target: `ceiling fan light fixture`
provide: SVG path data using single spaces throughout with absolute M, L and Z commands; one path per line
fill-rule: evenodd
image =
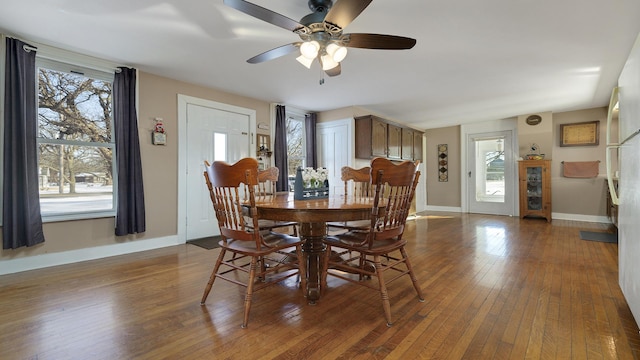
M 297 34 L 301 40 L 277 47 L 250 58 L 247 62 L 253 64 L 264 62 L 299 51 L 301 56 L 296 59 L 309 69 L 316 58 L 326 74 L 333 77 L 341 74 L 341 63 L 347 55 L 347 48 L 356 48 L 386 50 L 403 50 L 413 48 L 416 43 L 416 39 L 400 36 L 370 33 L 343 33 L 343 29 L 347 26 L 365 10 L 373 0 L 307 0 L 312 13 L 305 16 L 299 21 L 295 20 L 253 3 L 245 0 L 224 0 L 224 4 L 255 18 Z
M 339 62 L 336 62 L 329 54 L 325 54 L 321 56 L 321 60 L 322 68 L 325 71 L 330 70 L 334 68 L 339 65 Z
M 345 47 L 332 42 L 333 43 L 329 43 L 326 47 L 326 51 L 336 63 L 342 62 L 341 61 L 346 57 L 347 53 L 347 48 Z
M 300 49 L 300 51 L 301 55 L 307 58 L 312 60 L 316 58 L 318 54 L 320 48 L 320 44 L 316 41 L 315 40 L 313 41 L 307 41 L 301 44 Z
M 305 55 L 301 55 L 297 57 L 296 60 L 307 68 L 310 69 L 314 59 L 310 59 L 304 56 Z

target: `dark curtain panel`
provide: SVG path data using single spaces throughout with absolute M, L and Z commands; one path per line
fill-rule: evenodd
M 24 46 L 33 47 L 19 40 L 6 38 L 6 56 L 4 124 L 3 205 L 3 249 L 14 249 L 25 246 L 31 246 L 45 242 L 42 226 L 39 197 L 37 147 L 36 139 L 37 131 L 35 50 L 25 51 Z
M 276 191 L 289 191 L 288 180 L 287 150 L 286 123 L 286 111 L 284 105 L 276 105 L 276 112 L 275 134 L 274 145 L 274 157 L 275 165 L 279 170 L 279 175 L 276 188 Z
M 316 131 L 317 113 L 310 113 L 305 115 L 305 123 L 306 145 L 306 163 L 307 167 L 317 168 L 317 160 Z
M 139 139 L 135 102 L 136 70 L 129 68 L 120 68 L 121 72 L 116 72 L 113 87 L 113 109 L 116 149 L 116 157 L 118 177 L 116 220 L 115 234 L 119 236 L 144 232 L 146 231 L 143 181 Z

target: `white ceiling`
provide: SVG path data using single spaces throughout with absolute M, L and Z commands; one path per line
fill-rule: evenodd
M 223 5 L 223 0 L 0 0 L 0 32 L 20 38 L 100 57 L 147 72 L 309 111 L 323 111 L 355 105 L 421 129 L 502 118 L 547 111 L 558 112 L 605 106 L 640 28 L 640 0 L 375 0 L 345 29 L 345 33 L 375 33 L 405 36 L 418 39 L 414 49 L 403 51 L 351 49 L 342 64 L 342 74 L 319 83 L 322 74 L 317 63 L 310 70 L 297 63 L 295 54 L 258 64 L 247 64 L 247 59 L 272 48 L 299 40 L 297 35 Z M 306 0 L 252 0 L 256 4 L 297 20 L 310 12 Z

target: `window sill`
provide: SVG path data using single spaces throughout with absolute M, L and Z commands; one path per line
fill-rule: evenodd
M 94 219 L 111 217 L 115 217 L 115 211 L 110 211 L 108 212 L 96 212 L 68 214 L 53 215 L 43 216 L 42 219 L 43 223 L 48 223 L 69 221 L 80 220 Z

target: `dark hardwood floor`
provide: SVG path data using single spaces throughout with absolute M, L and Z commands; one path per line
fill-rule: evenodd
M 226 282 L 217 281 L 204 307 L 198 304 L 219 249 L 207 250 L 190 244 L 75 264 L 0 276 L 0 359 L 443 359 L 638 359 L 640 355 L 640 334 L 617 283 L 617 244 L 580 240 L 579 230 L 606 231 L 607 225 L 557 220 L 549 224 L 545 220 L 453 213 L 424 213 L 418 219 L 409 221 L 405 235 L 411 240 L 408 249 L 427 301 L 418 302 L 408 276 L 389 285 L 394 326 L 386 327 L 378 292 L 333 279 L 317 305 L 308 305 L 293 280 L 254 294 L 248 329 L 240 329 L 243 301 L 240 287 Z

